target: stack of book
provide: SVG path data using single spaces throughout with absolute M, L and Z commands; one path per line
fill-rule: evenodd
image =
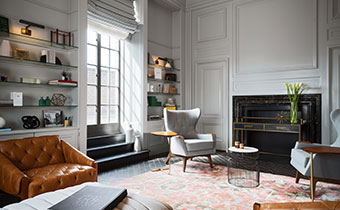
M 48 84 L 53 85 L 62 85 L 73 86 L 77 86 L 77 81 L 60 80 L 59 80 L 50 80 L 48 83 Z

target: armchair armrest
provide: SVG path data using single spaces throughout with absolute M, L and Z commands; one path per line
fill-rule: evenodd
M 314 143 L 307 142 L 303 141 L 297 141 L 295 145 L 294 149 L 300 149 L 304 147 L 315 147 L 324 146 L 328 146 L 330 145 L 325 145 Z
M 97 169 L 97 163 L 92 159 L 88 157 L 76 149 L 66 142 L 65 141 L 61 141 L 64 157 L 66 162 L 69 163 L 73 163 L 85 165 L 91 166 Z
M 21 189 L 22 182 L 26 182 L 22 184 L 28 184 L 28 182 L 29 178 L 21 171 L 5 156 L 1 153 L 0 154 L 0 163 L 1 161 L 0 168 L 0 189 L 7 193 L 14 195 L 19 195 L 20 191 L 26 191 L 25 189 Z M 24 195 L 23 198 L 25 197 Z
M 212 140 L 215 141 L 216 139 L 216 134 L 215 134 L 209 133 L 211 134 L 197 134 L 197 137 L 200 139 L 208 140 Z

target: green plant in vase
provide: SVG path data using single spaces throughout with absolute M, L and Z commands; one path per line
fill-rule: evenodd
M 299 98 L 302 93 L 307 87 L 301 82 L 299 83 L 292 84 L 284 83 L 287 89 L 287 94 L 289 98 L 291 104 L 290 111 L 290 122 L 291 124 L 295 124 L 298 123 L 297 114 L 298 102 Z

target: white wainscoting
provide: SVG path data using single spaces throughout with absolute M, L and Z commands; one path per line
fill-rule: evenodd
M 329 132 L 333 129 L 329 120 L 329 114 L 337 105 L 329 105 L 331 100 L 335 100 L 331 88 L 338 90 L 335 86 L 330 87 L 329 80 L 338 79 L 332 83 L 340 82 L 337 76 L 333 72 L 340 69 L 333 62 L 340 60 L 334 55 L 335 51 L 329 50 L 340 46 L 340 0 L 229 0 L 203 1 L 187 0 L 186 11 L 186 62 L 186 100 L 190 108 L 195 106 L 197 101 L 201 100 L 202 96 L 196 93 L 197 84 L 200 80 L 199 76 L 199 69 L 203 68 L 206 62 L 216 62 L 231 59 L 227 66 L 228 72 L 224 78 L 228 79 L 226 88 L 221 91 L 229 98 L 223 105 L 229 117 L 228 124 L 231 125 L 232 119 L 232 110 L 227 103 L 231 104 L 232 96 L 237 95 L 260 95 L 285 94 L 286 90 L 283 83 L 303 82 L 310 88 L 304 93 L 317 93 L 322 94 L 322 143 L 330 143 Z M 225 138 L 230 145 L 231 136 L 232 126 L 221 128 L 228 130 Z M 211 131 L 214 127 L 216 133 L 221 127 L 211 122 L 208 127 Z M 205 103 L 201 102 L 197 104 L 204 107 Z M 335 96 L 338 104 L 339 96 Z

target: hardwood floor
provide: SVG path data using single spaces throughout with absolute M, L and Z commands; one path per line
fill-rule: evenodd
M 105 184 L 112 184 L 121 180 L 144 173 L 149 171 L 154 168 L 165 166 L 166 156 L 160 157 L 152 158 L 148 160 L 118 168 L 108 171 L 99 173 L 98 182 Z M 261 155 L 259 162 L 260 171 L 266 173 L 270 173 L 289 176 L 295 177 L 295 171 L 293 167 L 289 164 L 290 158 L 288 157 L 279 157 L 275 156 Z M 216 155 L 212 155 L 213 164 L 215 164 L 227 166 L 230 162 L 230 158 L 226 152 L 218 151 Z M 5 193 L 0 192 L 0 207 L 16 202 L 20 202 L 20 199 L 14 196 L 11 196 Z M 208 163 L 208 159 L 205 157 L 197 157 L 192 159 L 195 161 L 204 162 Z M 182 161 L 182 158 L 175 157 L 170 159 L 172 163 Z M 242 166 L 242 163 L 239 164 Z

